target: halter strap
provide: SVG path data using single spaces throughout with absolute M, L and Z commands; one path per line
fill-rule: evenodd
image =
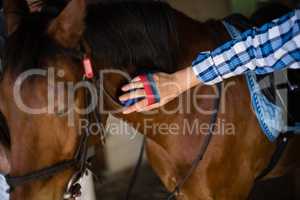
M 27 183 L 40 179 L 45 179 L 58 173 L 72 167 L 73 166 L 78 162 L 74 160 L 67 160 L 69 161 L 64 161 L 53 166 L 42 169 L 41 170 L 30 173 L 23 176 L 12 176 L 8 175 L 5 177 L 8 185 L 10 186 L 10 190 L 7 192 L 11 193 L 16 187 L 21 186 Z
M 196 157 L 193 161 L 191 166 L 189 170 L 181 180 L 177 184 L 174 189 L 167 198 L 167 200 L 175 200 L 180 194 L 180 192 L 185 183 L 186 183 L 193 174 L 199 165 L 207 151 L 208 148 L 214 132 L 216 127 L 216 126 L 213 125 L 216 123 L 218 117 L 218 113 L 220 105 L 221 98 L 222 92 L 222 88 L 221 84 L 217 84 L 217 88 L 219 97 L 214 100 L 214 102 L 213 107 L 215 111 L 212 115 L 210 121 L 209 132 L 205 137 L 199 152 Z
M 81 173 L 84 174 L 87 164 L 86 156 L 87 152 L 87 141 L 88 137 L 87 133 L 86 133 L 82 135 L 80 140 L 79 147 L 76 152 L 75 155 L 74 159 L 63 161 L 52 166 L 44 168 L 40 170 L 21 176 L 12 176 L 8 175 L 6 176 L 6 180 L 8 184 L 10 187 L 9 193 L 13 191 L 15 188 L 36 180 L 40 180 L 45 179 L 51 176 L 58 174 L 58 173 L 70 168 L 75 167 L 79 168 Z

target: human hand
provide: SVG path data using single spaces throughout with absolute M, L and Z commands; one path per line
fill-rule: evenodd
M 119 97 L 120 101 L 126 101 L 131 99 L 144 98 L 144 99 L 139 101 L 133 105 L 127 108 L 122 112 L 125 114 L 129 114 L 133 112 L 139 112 L 148 111 L 163 106 L 171 101 L 180 95 L 184 91 L 181 86 L 180 82 L 175 74 L 157 73 L 153 75 L 154 81 L 159 94 L 160 101 L 154 104 L 150 105 L 149 104 L 146 93 L 144 88 L 144 84 L 139 77 L 134 78 L 130 83 L 122 87 L 122 91 L 127 92 L 123 95 Z

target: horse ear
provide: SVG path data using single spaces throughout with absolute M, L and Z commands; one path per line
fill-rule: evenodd
M 9 150 L 2 144 L 0 142 L 0 173 L 5 174 L 9 174 L 10 172 L 11 167 L 10 156 Z
M 22 16 L 29 12 L 27 4 L 25 0 L 4 0 L 3 4 L 5 20 L 5 28 L 8 35 L 12 34 L 18 27 L 21 22 L 22 18 Z
M 56 19 L 55 19 L 51 22 L 49 27 L 48 30 L 49 35 L 57 42 L 61 45 L 66 48 L 73 48 L 77 46 L 80 39 L 81 38 L 84 31 L 84 27 L 85 27 L 84 21 L 86 13 L 86 0 L 71 0 L 65 8 Z

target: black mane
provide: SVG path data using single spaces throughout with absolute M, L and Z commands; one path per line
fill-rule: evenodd
M 141 68 L 149 68 L 160 71 L 171 72 L 175 70 L 177 53 L 179 46 L 177 32 L 177 28 L 175 21 L 174 10 L 166 3 L 150 1 L 152 2 L 131 2 L 113 3 L 93 5 L 89 7 L 88 12 L 86 37 L 93 50 L 94 57 L 98 62 L 108 66 L 117 67 L 121 67 L 135 66 Z
M 179 48 L 176 26 L 174 16 L 174 10 L 163 2 L 132 2 L 110 3 L 103 3 L 89 6 L 86 21 L 86 31 L 84 37 L 92 48 L 95 61 L 109 67 L 121 67 L 136 66 L 162 71 L 169 72 L 175 71 L 177 51 Z M 41 58 L 47 57 L 59 54 L 68 54 L 72 51 L 57 46 L 48 36 L 46 32 L 49 23 L 54 17 L 41 14 L 30 15 L 25 18 L 15 33 L 9 37 L 4 53 L 4 66 L 11 66 L 16 74 L 31 68 L 42 67 Z

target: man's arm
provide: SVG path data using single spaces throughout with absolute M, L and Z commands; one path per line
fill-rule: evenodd
M 193 69 L 200 81 L 205 84 L 212 85 L 222 81 L 224 79 L 241 74 L 249 70 L 253 70 L 258 74 L 263 74 L 270 73 L 276 70 L 281 70 L 285 68 L 300 68 L 300 10 L 298 9 L 282 17 L 260 27 L 251 29 L 241 34 L 241 38 L 232 40 L 212 51 L 200 53 L 197 59 L 193 63 Z

